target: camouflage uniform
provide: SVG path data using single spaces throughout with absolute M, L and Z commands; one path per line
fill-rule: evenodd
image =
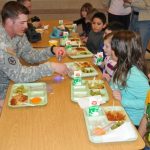
M 22 36 L 15 36 L 15 37 L 11 39 L 10 37 L 3 27 L 3 26 L 0 25 L 0 99 L 4 99 L 5 97 L 6 91 L 10 80 L 12 80 L 15 82 L 32 82 L 39 79 L 40 78 L 46 76 L 50 76 L 53 72 L 53 70 L 51 66 L 51 63 L 49 62 L 44 63 L 37 66 L 29 66 L 31 67 L 24 66 L 20 63 L 19 58 L 23 59 L 27 62 L 31 64 L 42 62 L 48 60 L 49 57 L 53 56 L 52 52 L 50 47 L 39 51 L 34 49 L 30 44 L 27 39 L 25 34 Z

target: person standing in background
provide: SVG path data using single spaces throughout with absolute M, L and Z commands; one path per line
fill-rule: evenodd
M 103 0 L 103 2 L 102 2 L 104 6 L 105 7 L 109 9 L 107 9 L 108 13 L 108 23 L 115 21 L 122 23 L 124 25 L 125 29 L 128 29 L 130 22 L 131 8 L 129 7 L 125 8 L 124 5 L 124 1 L 122 0 Z
M 135 32 L 139 32 L 140 36 L 141 34 L 142 43 L 144 51 L 145 53 L 148 43 L 148 42 L 150 39 L 150 0 L 124 0 L 125 4 L 125 6 L 133 9 L 131 19 L 130 26 L 130 30 L 134 31 Z

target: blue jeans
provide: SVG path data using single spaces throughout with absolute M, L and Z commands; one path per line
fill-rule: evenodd
M 150 38 L 150 20 L 146 21 L 138 21 L 138 15 L 134 15 L 134 13 L 131 18 L 130 26 L 130 30 L 132 30 L 132 31 L 140 33 L 143 47 L 144 50 L 146 50 L 148 42 Z

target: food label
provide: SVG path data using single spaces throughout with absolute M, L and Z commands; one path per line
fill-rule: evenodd
M 71 42 L 70 40 L 67 40 L 65 44 L 66 46 L 67 51 L 72 51 L 72 47 Z
M 89 107 L 89 116 L 98 116 L 99 114 L 99 109 L 100 109 L 98 105 L 93 106 Z
M 82 76 L 81 70 L 77 70 L 79 71 L 74 71 L 73 84 L 76 85 L 82 85 L 82 81 L 81 74 Z
M 94 64 L 100 66 L 103 61 L 103 54 L 104 53 L 101 52 L 97 53 L 95 56 L 94 54 L 93 62 Z
M 69 36 L 69 33 L 65 31 L 63 33 L 63 37 L 66 38 Z

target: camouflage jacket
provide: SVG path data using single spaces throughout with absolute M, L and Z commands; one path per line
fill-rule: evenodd
M 48 60 L 49 57 L 53 56 L 52 52 L 50 47 L 43 49 L 39 51 L 33 48 L 32 47 L 30 43 L 29 43 L 25 34 L 22 36 L 15 36 L 14 38 L 10 38 L 10 37 L 3 27 L 4 26 L 0 26 L 0 79 L 0 99 L 4 99 L 9 82 L 11 80 L 15 82 L 31 82 L 37 80 L 42 77 L 46 76 L 50 76 L 53 72 L 53 70 L 51 66 L 51 63 L 49 62 L 44 63 L 44 61 Z M 37 66 L 29 66 L 31 67 L 24 66 L 20 63 L 19 58 L 23 59 L 27 62 L 31 64 L 38 63 L 43 63 Z

